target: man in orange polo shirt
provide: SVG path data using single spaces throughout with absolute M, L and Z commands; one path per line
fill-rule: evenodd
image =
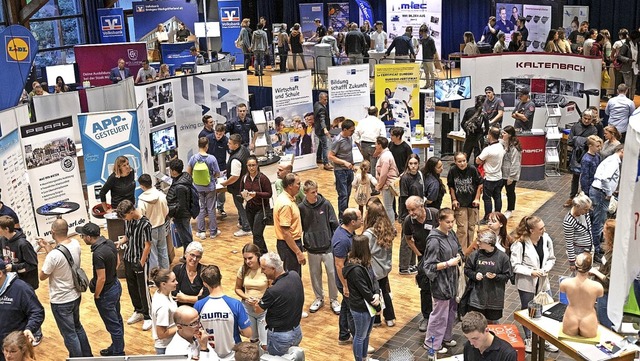
M 302 235 L 302 227 L 299 209 L 294 198 L 300 189 L 300 179 L 298 175 L 294 173 L 288 173 L 283 180 L 283 185 L 284 191 L 276 198 L 274 210 L 274 227 L 277 240 L 277 251 L 283 262 L 284 269 L 287 271 L 295 271 L 301 276 L 301 266 L 306 263 L 301 241 Z

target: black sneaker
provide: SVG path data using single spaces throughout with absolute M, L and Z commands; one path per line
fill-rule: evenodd
M 485 219 L 483 219 L 479 221 L 478 224 L 481 225 L 487 225 L 488 223 L 489 222 Z
M 401 275 L 413 275 L 417 274 L 417 270 L 411 269 L 403 269 L 405 270 L 400 270 L 399 273 Z
M 601 256 L 598 252 L 594 253 L 593 260 L 594 262 L 602 264 L 602 254 Z
M 223 219 L 227 217 L 227 213 L 223 210 L 219 210 L 219 215 L 220 219 Z
M 111 349 L 107 348 L 107 349 L 100 350 L 100 355 L 104 357 L 111 356 L 113 356 L 113 351 Z

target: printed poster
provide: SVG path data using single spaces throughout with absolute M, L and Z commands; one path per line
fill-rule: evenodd
M 303 35 L 306 40 L 314 36 L 316 31 L 317 26 L 314 21 L 317 17 L 320 19 L 322 24 L 326 26 L 324 19 L 324 5 L 321 3 L 303 3 L 299 4 L 300 20 L 301 30 Z
M 101 203 L 99 195 L 102 187 L 113 170 L 116 158 L 120 156 L 126 156 L 135 175 L 136 183 L 138 178 L 143 172 L 139 145 L 140 143 L 136 111 L 116 111 L 108 112 L 80 114 L 78 118 L 81 131 L 84 159 L 89 209 L 93 210 L 95 206 Z M 96 218 L 91 211 L 91 222 L 101 225 L 105 223 L 104 218 Z M 136 197 L 143 192 L 138 185 L 136 191 Z M 110 194 L 107 194 L 107 203 L 110 202 Z
M 397 64 L 376 64 L 375 69 L 375 104 L 380 111 L 381 118 L 389 128 L 396 125 L 410 128 L 411 120 L 417 121 L 419 118 L 419 92 L 420 64 L 416 63 L 401 63 Z M 405 136 L 409 133 L 405 131 Z
M 176 0 L 160 0 L 158 1 L 135 1 L 132 3 L 136 40 L 147 43 L 147 49 L 158 49 L 158 40 L 156 32 L 158 24 L 163 24 L 166 37 L 170 43 L 174 41 L 178 26 L 181 22 L 185 24 L 185 28 L 195 34 L 194 23 L 198 21 L 198 14 L 197 1 L 188 2 Z
M 312 88 L 313 77 L 310 70 L 273 75 L 273 106 L 275 119 L 282 117 L 281 126 L 276 135 L 281 140 L 283 153 L 295 156 L 294 170 L 309 169 L 316 166 L 315 161 L 317 146 L 317 141 L 313 130 L 314 126 Z
M 242 103 L 248 104 L 249 97 L 246 71 L 233 71 L 229 72 L 202 73 L 163 80 L 136 86 L 135 90 L 137 103 L 143 102 L 139 111 L 144 115 L 137 120 L 145 123 L 148 132 L 176 124 L 178 133 L 178 145 L 177 154 L 180 159 L 187 160 L 198 151 L 197 137 L 203 126 L 202 119 L 203 115 L 211 115 L 216 124 L 225 124 L 227 120 L 237 117 L 236 106 Z M 157 171 L 157 159 L 155 159 L 154 171 Z M 142 143 L 149 139 L 141 139 Z
M 126 42 L 125 24 L 123 8 L 101 8 L 97 10 L 98 17 L 100 24 L 100 43 L 119 43 Z
M 552 10 L 551 6 L 535 5 L 525 5 L 523 7 L 523 15 L 526 19 L 526 26 L 529 30 L 529 34 L 527 42 L 527 52 L 544 52 L 547 37 L 551 28 L 551 16 Z
M 71 230 L 86 223 L 88 219 L 76 153 L 76 145 L 73 139 L 73 124 L 71 116 L 59 119 L 31 124 L 20 127 L 23 150 L 35 212 L 38 236 L 45 237 L 50 235 L 51 224 L 59 214 L 67 221 Z
M 367 109 L 370 105 L 369 72 L 369 64 L 361 64 L 359 65 L 350 65 L 331 67 L 328 68 L 328 81 L 329 117 L 332 120 L 339 116 L 343 116 L 356 121 L 367 117 Z
M 327 3 L 328 10 L 328 14 L 329 24 L 327 27 L 328 29 L 329 26 L 333 28 L 335 32 L 340 32 L 347 31 L 348 26 L 349 22 L 349 2 L 341 2 L 339 3 Z
M 514 31 L 518 30 L 517 25 L 517 19 L 523 14 L 522 10 L 523 4 L 497 3 L 496 6 L 496 27 L 495 25 L 496 30 L 501 31 L 505 33 L 505 41 L 508 47 L 511 40 L 511 36 Z
M 572 32 L 578 30 L 580 24 L 584 21 L 589 21 L 589 6 L 563 6 L 563 27 L 565 30 L 565 35 L 567 39 Z
M 434 39 L 438 53 L 442 56 L 441 48 L 442 36 L 442 29 L 441 25 L 442 15 L 442 0 L 418 0 L 409 2 L 402 0 L 387 0 L 387 14 L 386 31 L 390 40 L 405 33 L 405 29 L 408 25 L 413 27 L 413 37 L 419 40 L 419 29 L 422 24 L 427 24 L 429 28 L 430 34 Z M 421 49 L 417 55 L 421 60 Z
M 241 29 L 242 12 L 241 5 L 241 1 L 237 0 L 219 0 L 218 3 L 219 9 L 222 47 L 223 51 L 233 53 L 236 57 L 236 64 L 243 64 L 243 57 L 242 50 L 235 47 L 235 41 L 238 37 Z
M 20 143 L 18 124 L 29 123 L 29 105 L 21 105 L 0 112 L 0 147 L 0 158 L 3 160 L 0 168 L 0 198 L 4 205 L 14 210 L 18 217 L 20 226 L 27 239 L 35 245 L 35 240 L 37 232 L 29 188 L 29 183 L 27 175 L 27 171 Z

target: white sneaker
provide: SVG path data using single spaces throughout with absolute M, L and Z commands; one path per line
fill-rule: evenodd
M 127 321 L 127 324 L 131 325 L 144 320 L 144 316 L 140 313 L 136 312 L 135 311 Z
M 395 320 L 388 320 L 387 319 L 386 324 L 388 327 L 392 327 L 395 326 Z
M 302 310 L 302 314 L 301 317 L 303 318 L 307 318 L 309 316 L 307 312 L 303 311 Z
M 452 340 L 448 341 L 444 341 L 441 343 L 445 346 L 450 347 L 454 347 L 458 344 L 457 343 L 456 341 L 452 339 Z
M 242 225 L 239 223 L 237 223 L 236 226 L 238 229 L 242 229 Z
M 331 300 L 331 307 L 333 311 L 336 315 L 339 315 L 341 310 L 341 305 L 339 301 L 335 299 Z
M 249 231 L 237 230 L 239 231 L 234 232 L 234 236 L 237 237 L 251 236 L 253 232 Z
M 144 320 L 142 328 L 143 332 L 144 331 L 150 330 L 152 328 L 153 324 L 151 319 L 147 319 L 149 320 Z
M 210 236 L 211 239 L 213 239 L 217 237 L 222 233 L 220 229 L 218 229 L 215 233 L 211 233 Z
M 532 342 L 531 338 L 526 338 L 525 341 L 525 352 L 527 353 L 531 353 L 532 351 Z
M 197 231 L 196 236 L 202 240 L 204 240 L 208 237 L 206 237 L 206 232 L 198 232 Z
M 504 214 L 504 216 L 508 219 L 511 217 L 512 213 L 512 211 L 506 211 Z
M 309 311 L 312 313 L 313 313 L 317 312 L 320 308 L 324 306 L 324 302 L 322 298 L 317 298 L 312 304 L 310 307 Z
M 375 352 L 375 348 L 371 346 L 368 346 L 367 353 L 370 354 L 374 353 Z
M 557 352 L 560 350 L 557 347 L 552 344 L 548 342 L 545 342 L 545 350 L 549 352 Z

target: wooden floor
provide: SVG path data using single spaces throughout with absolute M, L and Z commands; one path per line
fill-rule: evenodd
M 352 360 L 351 346 L 337 346 L 338 328 L 338 317 L 332 313 L 328 303 L 328 293 L 325 293 L 325 307 L 301 321 L 303 333 L 302 347 L 306 350 L 307 360 Z M 242 265 L 242 256 L 239 252 L 244 244 L 251 241 L 251 237 L 235 238 L 232 234 L 236 229 L 236 212 L 232 203 L 227 201 L 226 208 L 229 217 L 219 223 L 222 235 L 214 240 L 203 241 L 205 250 L 202 262 L 206 264 L 217 264 L 223 273 L 223 287 L 228 295 L 235 297 L 234 288 L 236 270 Z M 374 329 L 371 335 L 371 345 L 377 348 L 394 335 L 398 330 L 419 313 L 419 291 L 412 276 L 400 276 L 397 271 L 399 237 L 395 239 L 393 258 L 394 267 L 390 277 L 394 307 L 397 315 L 396 326 L 391 328 L 384 326 Z M 37 295 L 45 307 L 46 317 L 43 327 L 44 339 L 36 349 L 36 355 L 38 360 L 63 360 L 68 355 L 50 310 L 47 280 L 37 289 Z M 96 310 L 91 294 L 85 293 L 81 307 L 81 319 L 90 341 L 94 355 L 99 355 L 99 351 L 110 345 L 110 338 Z M 531 214 L 551 197 L 554 193 L 517 188 L 518 198 L 517 209 L 510 220 L 510 229 L 514 229 L 516 223 L 522 216 Z M 126 353 L 130 355 L 137 354 L 154 354 L 151 331 L 141 331 L 142 322 L 131 326 L 125 325 Z M 302 180 L 315 179 L 320 185 L 320 191 L 336 208 L 337 202 L 333 173 L 318 169 L 300 173 Z M 305 289 L 305 306 L 307 310 L 314 298 L 310 282 L 308 267 L 303 267 L 303 281 Z M 124 280 L 122 280 L 124 289 L 121 302 L 123 319 L 126 321 L 132 313 L 132 307 Z M 82 267 L 90 276 L 91 272 L 91 255 L 89 247 L 82 244 Z M 275 239 L 273 227 L 266 227 L 265 236 L 270 250 L 275 250 Z M 445 196 L 444 206 L 449 206 L 449 197 Z M 39 255 L 40 267 L 44 260 L 44 255 Z M 176 250 L 176 260 L 181 254 L 181 250 Z

